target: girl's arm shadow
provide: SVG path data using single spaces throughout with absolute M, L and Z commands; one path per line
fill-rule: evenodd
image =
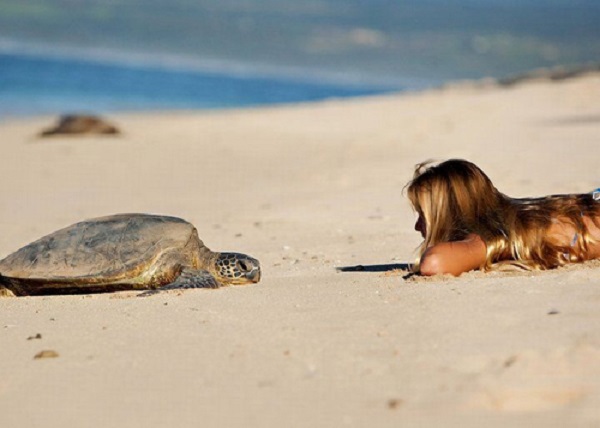
M 387 272 L 397 270 L 407 271 L 407 274 L 402 276 L 403 279 L 408 279 L 416 274 L 412 271 L 412 265 L 407 263 L 398 263 L 394 264 L 367 265 L 346 266 L 336 267 L 337 272 Z

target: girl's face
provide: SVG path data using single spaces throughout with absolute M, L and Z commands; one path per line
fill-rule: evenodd
M 419 231 L 424 239 L 426 235 L 426 226 L 425 222 L 422 217 L 420 214 L 415 224 L 414 228 L 418 233 Z

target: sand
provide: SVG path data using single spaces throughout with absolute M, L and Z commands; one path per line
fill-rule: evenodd
M 86 218 L 121 212 L 148 212 L 179 216 L 194 223 L 206 244 L 213 249 L 245 252 L 262 260 L 264 280 L 253 286 L 163 293 L 141 299 L 132 293 L 0 299 L 0 425 L 4 427 L 395 427 L 399 426 L 450 427 L 588 427 L 600 425 L 600 268 L 599 262 L 537 274 L 473 273 L 456 278 L 406 279 L 402 267 L 413 261 L 420 236 L 413 230 L 415 218 L 402 191 L 415 164 L 426 159 L 466 158 L 482 166 L 500 190 L 514 197 L 589 191 L 600 185 L 600 74 L 592 74 L 561 82 L 531 81 L 506 88 L 467 85 L 418 93 L 282 107 L 230 111 L 111 115 L 110 119 L 123 130 L 123 137 L 35 138 L 55 117 L 1 121 L 0 258 L 44 234 Z M 339 269 L 360 265 L 365 269 Z

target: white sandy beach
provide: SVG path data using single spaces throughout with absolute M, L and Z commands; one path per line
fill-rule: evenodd
M 416 163 L 427 159 L 466 158 L 481 166 L 500 190 L 512 196 L 587 192 L 600 186 L 600 74 L 560 82 L 532 81 L 509 88 L 467 86 L 410 94 L 238 111 L 109 115 L 124 132 L 122 137 L 62 137 L 40 140 L 35 134 L 55 121 L 53 117 L 0 122 L 1 197 L 0 214 L 0 259 L 41 236 L 83 219 L 121 212 L 143 212 L 176 215 L 193 223 L 210 249 L 245 252 L 261 260 L 264 280 L 253 286 L 163 293 L 141 299 L 133 292 L 78 296 L 5 298 L 0 300 L 0 424 L 2 428 L 55 427 L 482 427 L 600 427 L 600 262 L 536 274 L 472 273 L 456 278 L 404 279 L 405 272 L 382 266 L 412 263 L 421 236 L 413 230 L 415 217 L 402 191 Z M 55 350 L 57 358 L 33 359 L 42 350 Z M 364 265 L 364 271 L 339 272 L 335 268 Z

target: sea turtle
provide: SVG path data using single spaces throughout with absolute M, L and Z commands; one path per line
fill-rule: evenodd
M 17 296 L 51 294 L 75 294 L 132 290 L 174 289 L 179 288 L 217 288 L 223 285 L 257 283 L 260 279 L 261 273 L 259 261 L 244 254 L 211 252 L 201 241 L 194 226 L 182 219 L 168 216 L 144 214 L 118 214 L 80 222 L 50 234 L 20 249 L 0 261 L 0 294 Z
M 60 117 L 56 125 L 43 131 L 39 135 L 42 137 L 47 137 L 57 135 L 95 134 L 114 135 L 120 134 L 118 128 L 99 117 L 87 115 L 65 115 Z

